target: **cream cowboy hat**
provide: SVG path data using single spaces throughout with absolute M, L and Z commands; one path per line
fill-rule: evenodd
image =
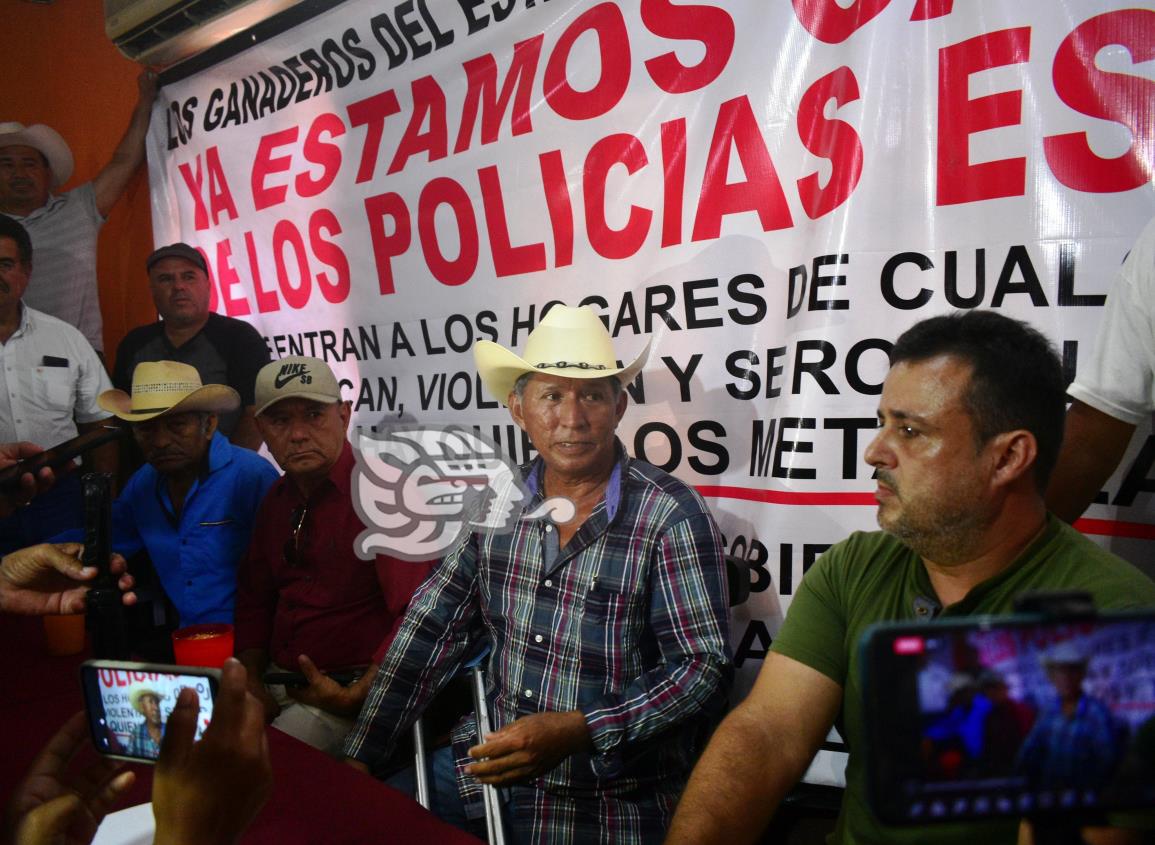
M 146 696 L 153 696 L 159 702 L 167 697 L 150 688 L 145 687 L 141 687 L 133 690 L 130 694 L 130 706 L 140 714 L 145 715 L 139 700 Z
M 166 413 L 199 411 L 216 413 L 232 411 L 240 406 L 240 396 L 233 388 L 222 385 L 202 385 L 199 373 L 190 365 L 171 361 L 141 362 L 134 370 L 131 395 L 116 389 L 103 392 L 97 397 L 100 407 L 121 419 L 131 422 L 143 422 Z
M 10 146 L 28 146 L 36 149 L 43 154 L 48 163 L 52 178 L 50 187 L 54 188 L 66 182 L 73 174 L 74 162 L 70 148 L 59 133 L 44 124 L 36 124 L 29 126 L 13 121 L 0 123 L 0 148 Z
M 518 378 L 528 372 L 543 372 L 571 378 L 588 379 L 616 376 L 623 386 L 630 384 L 644 366 L 648 357 L 651 340 L 647 340 L 645 347 L 633 362 L 624 367 L 618 366 L 609 333 L 592 308 L 554 305 L 528 337 L 523 358 L 493 341 L 483 340 L 474 345 L 474 359 L 481 380 L 493 396 L 503 401 L 509 396 Z

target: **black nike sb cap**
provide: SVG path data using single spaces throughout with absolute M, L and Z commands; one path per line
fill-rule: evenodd
M 341 400 L 340 386 L 333 372 L 325 362 L 317 358 L 304 356 L 290 356 L 267 364 L 257 374 L 255 389 L 255 414 L 260 415 L 272 405 L 284 399 L 299 398 L 330 404 Z

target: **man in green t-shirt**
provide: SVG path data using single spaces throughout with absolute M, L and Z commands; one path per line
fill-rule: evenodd
M 675 815 L 667 843 L 748 842 L 756 840 L 785 794 L 801 776 L 832 725 L 837 724 L 848 744 L 847 788 L 833 839 L 836 843 L 1015 843 L 1018 821 L 899 828 L 882 825 L 867 805 L 858 643 L 863 630 L 874 622 L 1009 613 L 1016 595 L 1033 590 L 1087 590 L 1104 610 L 1155 605 L 1155 584 L 1128 563 L 1104 551 L 1047 512 L 1042 496 L 1062 439 L 1065 398 L 1060 362 L 1046 339 L 1028 326 L 990 311 L 974 311 L 922 320 L 896 341 L 878 409 L 880 428 L 864 457 L 876 471 L 879 532 L 858 532 L 829 550 L 805 576 L 750 695 L 723 721 L 696 767 Z M 1102 830 L 1094 841 L 1128 842 L 1126 831 Z

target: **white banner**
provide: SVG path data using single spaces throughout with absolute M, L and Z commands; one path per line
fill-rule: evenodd
M 743 689 L 753 678 L 803 572 L 823 549 L 875 521 L 870 470 L 863 462 L 891 341 L 913 321 L 957 308 L 992 307 L 1033 323 L 1057 341 L 1072 375 L 1078 351 L 1091 341 L 1112 279 L 1139 229 L 1155 214 L 1155 11 L 1108 0 L 960 3 L 949 0 L 765 0 L 569 2 L 562 0 L 348 0 L 300 25 L 162 90 L 149 147 L 156 242 L 186 241 L 203 249 L 215 278 L 215 310 L 254 322 L 274 353 L 325 357 L 348 386 L 360 427 L 400 421 L 478 425 L 521 461 L 528 447 L 503 407 L 480 388 L 469 349 L 482 337 L 519 349 L 549 303 L 590 304 L 604 317 L 627 361 L 654 335 L 654 348 L 619 433 L 630 451 L 694 484 L 707 496 L 732 549 L 760 566 L 750 601 L 735 611 L 734 644 Z M 1108 486 L 1112 506 L 1094 506 L 1090 526 L 1125 555 L 1143 556 L 1153 529 L 1147 466 L 1133 467 L 1145 430 Z

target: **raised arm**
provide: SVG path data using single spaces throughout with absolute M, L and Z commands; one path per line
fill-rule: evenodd
M 145 160 L 145 142 L 153 103 L 157 92 L 156 73 L 149 69 L 143 69 L 138 78 L 138 99 L 125 132 L 108 162 L 93 180 L 96 206 L 101 216 L 106 217 L 127 186 L 129 180 Z
M 767 658 L 751 693 L 721 724 L 695 767 L 678 807 L 666 841 L 667 845 L 717 843 L 728 845 L 757 841 L 781 800 L 802 775 L 834 722 L 841 700 L 842 688 L 827 676 L 791 658 L 772 652 Z

